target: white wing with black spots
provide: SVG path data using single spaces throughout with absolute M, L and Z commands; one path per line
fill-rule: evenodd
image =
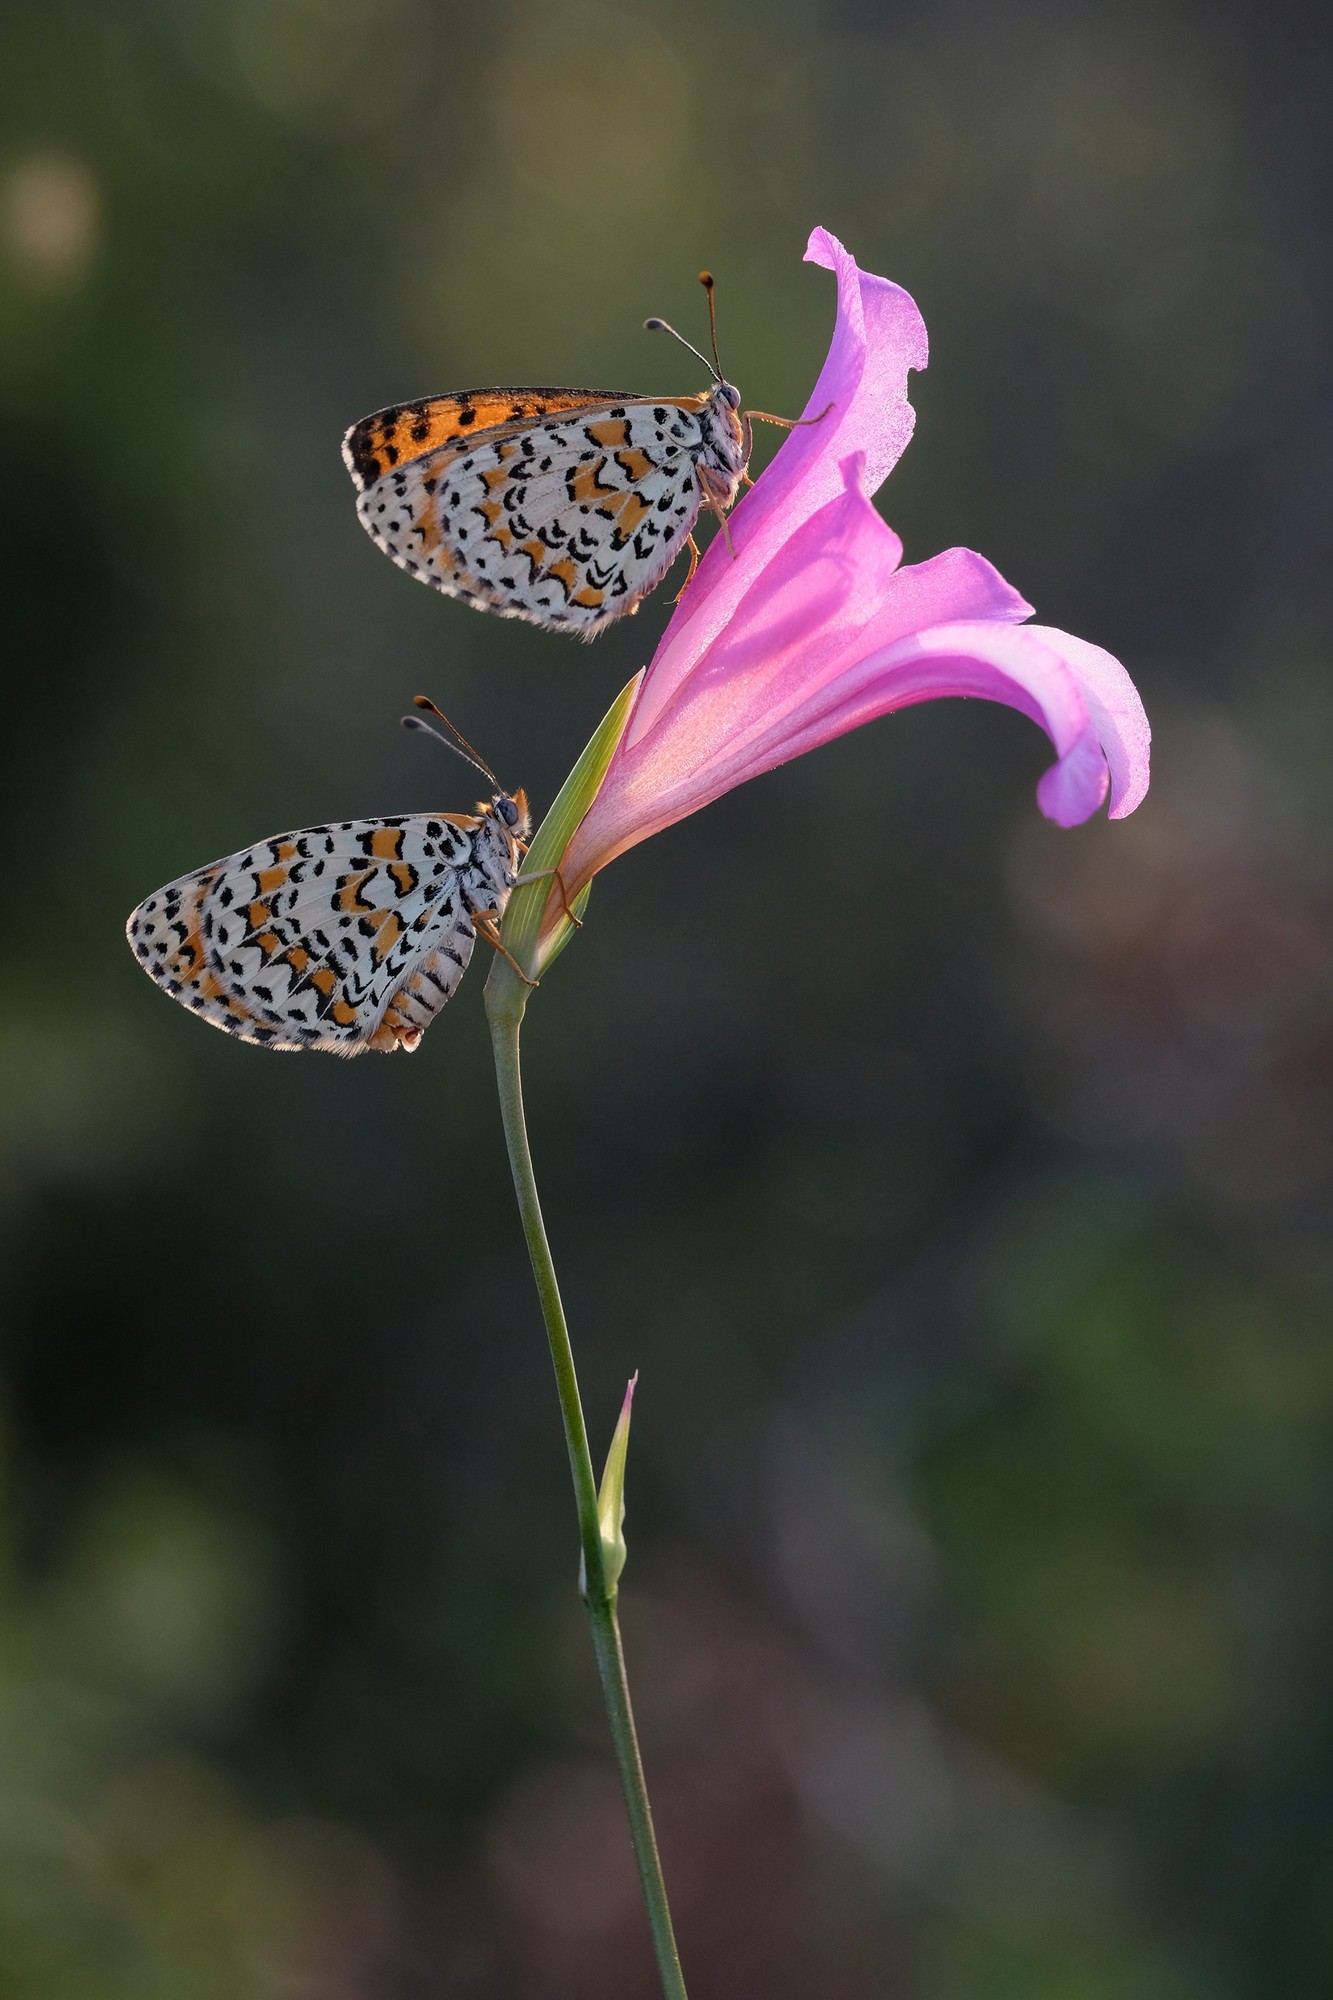
M 705 495 L 699 469 L 717 454 L 710 410 L 697 415 L 675 403 L 627 402 L 583 418 L 564 417 L 453 442 L 388 471 L 361 493 L 356 504 L 365 529 L 402 569 L 478 608 L 591 637 L 613 618 L 633 610 L 662 577 L 688 540 Z
M 471 956 L 479 913 L 503 911 L 514 879 L 519 839 L 527 829 L 526 803 L 502 794 L 464 821 L 429 815 L 342 822 L 279 835 L 169 884 L 137 907 L 126 931 L 140 964 L 167 992 L 211 1023 L 243 1039 L 281 1050 L 315 1048 L 343 1054 L 417 1046 L 424 1028 L 454 991 Z

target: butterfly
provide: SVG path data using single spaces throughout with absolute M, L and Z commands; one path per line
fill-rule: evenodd
M 126 935 L 141 965 L 163 989 L 206 1021 L 244 1040 L 280 1050 L 317 1049 L 349 1056 L 372 1050 L 415 1049 L 435 1013 L 451 998 L 469 962 L 478 935 L 503 952 L 498 933 L 531 825 L 524 791 L 510 794 L 460 735 L 461 753 L 496 785 L 494 795 L 471 814 L 442 813 L 353 820 L 306 828 L 264 840 L 170 883 L 142 902 L 129 917 Z M 403 721 L 457 747 L 414 716 Z M 423 696 L 416 703 L 441 715 Z
M 407 573 L 479 609 L 592 638 L 616 617 L 635 612 L 685 547 L 691 551 L 690 582 L 700 557 L 692 532 L 702 508 L 711 509 L 722 523 L 748 473 L 754 418 L 789 427 L 791 420 L 740 410 L 740 392 L 723 377 L 718 357 L 712 277 L 699 274 L 708 296 L 713 364 L 662 319 L 648 319 L 645 328 L 669 332 L 715 374 L 715 386 L 695 396 L 650 398 L 607 389 L 485 388 L 392 405 L 361 420 L 346 433 L 342 453 L 358 491 L 357 514 L 374 541 Z

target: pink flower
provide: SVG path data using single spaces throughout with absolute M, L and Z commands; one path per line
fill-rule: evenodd
M 629 718 L 602 784 L 561 863 L 569 897 L 621 852 L 745 781 L 897 708 L 947 695 L 983 697 L 1020 709 L 1047 731 L 1058 757 L 1037 786 L 1040 809 L 1063 826 L 1084 821 L 1107 799 L 1112 819 L 1133 812 L 1148 787 L 1150 734 L 1138 694 L 1123 667 L 1103 650 L 1055 629 L 1025 624 L 1032 609 L 977 553 L 954 548 L 922 564 L 901 568 L 902 544 L 870 502 L 911 436 L 915 416 L 907 397 L 907 373 L 927 363 L 926 329 L 910 296 L 882 278 L 862 273 L 835 238 L 816 228 L 806 258 L 837 273 L 838 311 L 831 349 L 804 414 L 834 406 L 820 423 L 791 431 L 775 459 L 729 519 L 735 559 L 716 536 L 637 688 Z M 559 922 L 561 905 L 548 903 L 546 926 Z

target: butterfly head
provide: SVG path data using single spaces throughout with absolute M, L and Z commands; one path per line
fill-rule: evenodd
M 513 840 L 526 840 L 531 830 L 531 815 L 526 793 L 522 787 L 512 794 L 499 789 L 495 794 L 491 802 L 490 810 Z

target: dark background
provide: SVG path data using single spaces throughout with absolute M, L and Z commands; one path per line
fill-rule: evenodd
M 917 296 L 933 341 L 915 440 L 880 500 L 915 560 L 956 542 L 982 549 L 1052 622 L 1112 648 L 1136 675 L 1156 727 L 1155 787 L 1136 819 L 1059 832 L 1032 802 L 1049 747 L 1027 721 L 982 703 L 916 709 L 763 779 L 629 855 L 596 883 L 588 926 L 532 1003 L 526 1040 L 533 1133 L 598 1451 L 637 1366 L 624 1624 L 692 1996 L 708 2000 L 1275 2000 L 1333 1986 L 1333 1246 L 1333 878 L 1329 362 L 1330 12 L 1288 4 L 593 4 L 468 8 L 391 0 L 5 0 L 0 23 L 0 402 L 7 854 L 0 1016 L 0 1264 L 7 1523 L 0 1646 L 0 1993 L 41 2000 L 648 2000 L 653 1982 L 575 1589 L 576 1546 L 558 1418 L 499 1138 L 477 972 L 412 1060 L 275 1058 L 209 1033 L 148 986 L 121 940 L 126 912 L 158 883 L 267 833 L 329 817 L 468 805 L 473 777 L 395 727 L 411 694 L 429 690 L 540 809 L 665 624 L 669 591 L 593 648 L 475 614 L 410 584 L 361 535 L 337 442 L 357 415 L 405 395 L 507 380 L 700 388 L 696 364 L 638 329 L 652 311 L 701 336 L 700 264 L 717 272 L 723 360 L 750 403 L 797 412 L 832 329 L 833 283 L 799 259 L 817 221 Z M 808 831 L 816 816 L 847 828 L 838 907 Z

